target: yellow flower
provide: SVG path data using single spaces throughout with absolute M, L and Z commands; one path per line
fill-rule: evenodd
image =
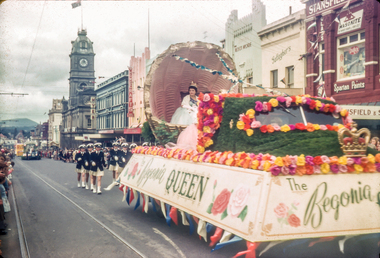
M 344 128 L 344 125 L 340 124 L 338 125 L 338 129 Z
M 322 105 L 321 101 L 317 100 L 315 101 L 316 103 L 316 108 L 315 108 L 318 112 L 322 106 Z
M 247 129 L 246 132 L 248 136 L 252 136 L 254 132 L 252 129 Z
M 308 98 L 312 97 L 308 94 L 305 94 L 304 97 Z
M 338 163 L 341 165 L 347 165 L 347 157 L 345 156 L 343 156 L 338 159 Z
M 281 166 L 281 167 L 285 165 L 283 163 L 282 157 L 277 157 L 274 163 L 276 164 L 274 165 Z
M 207 133 L 211 133 L 211 128 L 208 126 L 204 126 L 203 128 L 203 132 Z
M 375 162 L 375 158 L 372 154 L 368 154 L 367 159 L 368 157 L 369 162 L 374 164 Z
M 346 109 L 342 109 L 340 113 L 341 115 L 341 116 L 345 117 L 346 116 L 348 111 Z
M 357 173 L 359 173 L 363 172 L 363 167 L 362 166 L 358 164 L 354 164 L 354 168 L 356 172 Z
M 198 145 L 197 147 L 197 151 L 200 153 L 204 153 L 205 149 L 203 146 Z
M 234 158 L 230 158 L 226 160 L 225 164 L 229 166 L 231 165 L 234 160 Z
M 259 161 L 258 160 L 254 160 L 251 165 L 252 170 L 253 169 L 257 169 L 259 165 Z
M 209 139 L 211 140 L 206 141 L 205 146 L 206 148 L 213 144 L 213 140 Z
M 222 108 L 224 108 L 224 103 L 226 102 L 222 102 Z
M 210 108 L 210 109 L 207 110 L 207 114 L 210 115 L 211 115 L 215 112 L 212 111 L 214 110 Z
M 282 132 L 286 132 L 290 131 L 290 127 L 286 124 L 282 126 L 281 125 L 281 130 Z
M 214 95 L 214 102 L 218 103 L 219 101 L 219 96 L 218 95 Z
M 250 119 L 254 118 L 255 112 L 255 110 L 251 109 L 250 109 L 246 111 L 246 115 L 248 115 Z
M 297 164 L 296 162 L 297 166 L 304 166 L 305 164 L 305 157 L 302 153 L 298 158 L 297 156 Z
M 214 123 L 218 123 L 219 122 L 219 118 L 220 117 L 216 116 L 214 118 Z
M 277 107 L 278 105 L 278 100 L 273 98 L 268 101 L 272 106 L 273 107 Z
M 237 123 L 237 127 L 239 130 L 243 130 L 245 126 L 245 123 L 242 121 L 238 121 Z
M 296 103 L 297 105 L 302 104 L 302 97 L 300 96 L 296 96 Z
M 324 163 L 321 165 L 321 169 L 322 173 L 326 173 L 325 174 L 329 172 L 330 171 L 330 167 L 328 163 Z
M 318 124 L 313 124 L 315 130 L 320 130 L 320 125 Z
M 267 171 L 268 172 L 271 166 L 271 165 L 269 161 L 265 161 L 263 167 L 264 171 Z

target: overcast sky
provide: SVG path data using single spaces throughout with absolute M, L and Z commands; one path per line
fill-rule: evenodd
M 69 88 L 68 80 L 69 74 L 69 56 L 71 49 L 71 41 L 76 39 L 78 30 L 81 25 L 81 7 L 72 9 L 71 4 L 75 1 L 21 1 L 7 0 L 0 5 L 0 93 L 9 92 L 30 94 L 23 97 L 15 97 L 0 94 L 0 120 L 15 118 L 28 118 L 40 123 L 48 120 L 47 114 L 52 105 L 52 98 L 68 98 Z M 87 36 L 94 42 L 95 62 L 95 76 L 111 77 L 127 69 L 131 57 L 134 53 L 134 45 L 137 56 L 141 56 L 144 48 L 148 46 L 148 7 L 150 14 L 151 57 L 161 53 L 172 44 L 196 40 L 209 42 L 220 45 L 220 40 L 225 39 L 225 24 L 230 13 L 233 9 L 237 9 L 239 18 L 251 13 L 252 0 L 186 1 L 143 1 L 82 1 L 84 27 L 87 31 Z M 265 5 L 268 24 L 288 15 L 289 6 L 293 6 L 293 12 L 303 9 L 304 5 L 298 0 L 261 0 Z

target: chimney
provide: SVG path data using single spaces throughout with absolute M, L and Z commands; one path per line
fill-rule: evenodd
M 293 7 L 289 6 L 289 15 L 293 14 L 292 13 L 292 8 Z

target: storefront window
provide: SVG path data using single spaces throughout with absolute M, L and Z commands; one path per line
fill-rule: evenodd
M 287 85 L 288 87 L 293 88 L 294 86 L 294 66 L 289 66 L 291 67 L 286 67 L 287 79 Z
M 319 64 L 319 74 L 322 74 L 321 80 L 324 81 L 324 76 L 323 72 L 325 68 L 325 47 L 324 43 L 321 43 L 320 45 L 320 49 L 319 62 L 320 66 Z
M 271 83 L 272 88 L 277 88 L 278 86 L 278 70 L 274 70 L 272 71 L 271 72 Z
M 338 49 L 337 54 L 338 72 L 338 79 L 354 78 L 363 77 L 365 76 L 365 65 L 364 67 L 365 59 L 365 32 L 360 32 L 354 34 L 348 35 L 338 38 Z

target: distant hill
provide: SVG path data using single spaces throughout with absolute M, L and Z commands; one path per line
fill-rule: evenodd
M 19 119 L 1 120 L 0 121 L 0 127 L 3 128 L 15 128 L 22 129 L 27 128 L 34 129 L 38 124 L 38 123 L 27 118 L 19 118 Z

